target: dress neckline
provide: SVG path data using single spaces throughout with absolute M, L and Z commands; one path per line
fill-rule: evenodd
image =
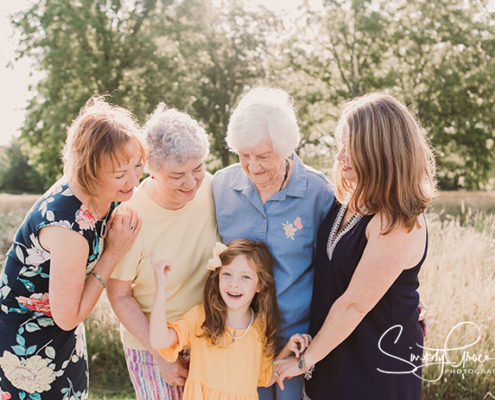
M 332 260 L 333 254 L 336 246 L 342 237 L 354 227 L 362 218 L 364 214 L 356 213 L 352 215 L 352 216 L 342 229 L 338 231 L 347 210 L 347 204 L 340 204 L 338 212 L 336 217 L 333 222 L 328 238 L 327 243 L 327 253 L 329 260 Z

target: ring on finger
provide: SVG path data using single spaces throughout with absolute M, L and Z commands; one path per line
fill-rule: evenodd
M 277 371 L 276 370 L 274 375 L 277 377 L 281 376 L 279 375 L 281 374 Z
M 132 230 L 134 230 L 135 227 L 131 225 L 129 225 L 129 229 Z

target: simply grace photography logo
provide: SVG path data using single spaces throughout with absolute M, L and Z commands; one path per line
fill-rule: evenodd
M 450 330 L 444 342 L 443 347 L 435 348 L 414 344 L 418 348 L 424 350 L 422 355 L 415 354 L 410 346 L 411 352 L 408 359 L 397 356 L 388 351 L 383 349 L 383 344 L 387 341 L 393 340 L 393 344 L 397 344 L 403 332 L 403 326 L 397 325 L 391 327 L 385 331 L 378 341 L 378 347 L 379 351 L 389 357 L 399 361 L 404 368 L 399 371 L 385 370 L 377 368 L 378 371 L 385 374 L 412 374 L 421 379 L 428 382 L 435 382 L 441 379 L 444 374 L 454 374 L 461 375 L 463 380 L 466 375 L 483 374 L 495 376 L 495 364 L 488 361 L 495 360 L 495 357 L 490 357 L 490 355 L 473 351 L 475 345 L 481 340 L 481 328 L 476 324 L 469 321 L 465 321 L 457 324 Z M 470 336 L 475 336 L 474 340 L 469 339 L 469 343 L 465 343 L 453 345 L 454 338 L 458 338 L 461 333 L 469 330 Z M 424 374 L 426 368 L 436 366 L 440 366 L 436 376 L 428 379 L 423 377 L 420 373 L 421 368 Z

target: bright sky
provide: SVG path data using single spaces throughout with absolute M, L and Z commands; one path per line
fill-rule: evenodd
M 0 5 L 0 107 L 2 118 L 2 127 L 0 131 L 0 145 L 8 143 L 14 134 L 18 135 L 17 130 L 22 124 L 24 117 L 24 108 L 26 107 L 28 98 L 28 87 L 29 83 L 34 81 L 30 77 L 31 66 L 29 61 L 25 60 L 17 62 L 13 65 L 8 66 L 7 64 L 15 59 L 15 49 L 20 38 L 14 35 L 14 30 L 10 25 L 8 16 L 14 12 L 25 9 L 29 6 L 29 1 L 25 0 L 17 0 L 13 1 L 1 0 Z

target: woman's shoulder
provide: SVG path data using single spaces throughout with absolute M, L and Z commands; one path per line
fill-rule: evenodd
M 230 165 L 219 170 L 214 173 L 213 178 L 213 185 L 217 184 L 219 182 L 223 182 L 223 181 L 232 179 L 232 177 L 235 177 L 242 173 L 242 168 L 240 164 L 239 163 L 235 163 L 235 164 Z
M 372 216 L 368 225 L 368 230 L 378 235 L 386 236 L 388 235 L 392 236 L 405 237 L 424 236 L 427 230 L 426 218 L 424 214 L 421 214 L 416 217 L 416 222 L 412 228 L 408 228 L 404 222 L 398 220 L 393 226 L 391 223 L 392 219 L 386 212 L 378 212 Z
M 81 202 L 72 192 L 68 186 L 67 182 L 62 178 L 49 188 L 33 206 L 30 212 L 31 217 L 39 219 L 48 223 L 53 223 L 62 221 L 65 223 L 71 223 L 76 222 L 77 218 L 87 214 L 89 211 L 85 214 L 83 209 L 84 207 Z
M 383 213 L 378 213 L 373 216 L 368 224 L 366 231 L 367 238 L 370 243 L 374 243 L 380 246 L 384 246 L 390 254 L 395 254 L 403 259 L 410 260 L 404 263 L 408 265 L 407 269 L 417 264 L 420 259 L 422 259 L 426 250 L 427 232 L 426 220 L 423 214 L 417 216 L 417 223 L 412 229 L 408 229 L 403 223 L 399 223 L 388 232 L 386 231 L 389 224 L 389 218 Z
M 312 187 L 319 187 L 325 189 L 332 190 L 331 186 L 325 174 L 318 170 L 314 168 L 303 163 L 301 163 L 302 168 L 301 169 L 306 176 L 308 180 L 308 185 Z
M 301 163 L 300 173 L 304 174 L 306 187 L 305 192 L 305 198 L 310 199 L 315 203 L 315 207 L 325 215 L 329 210 L 335 199 L 333 188 L 323 173 L 311 167 Z M 302 181 L 299 182 L 302 186 Z

